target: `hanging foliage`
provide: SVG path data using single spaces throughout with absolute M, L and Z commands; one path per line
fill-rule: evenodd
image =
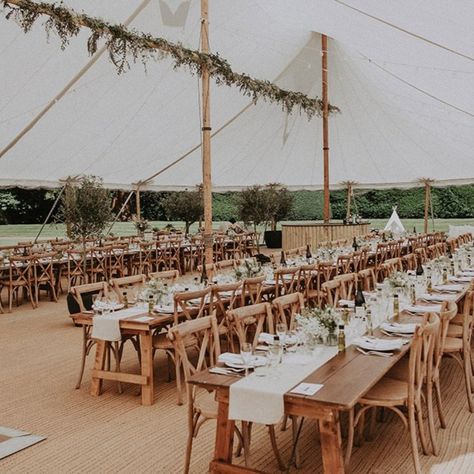
M 87 49 L 91 56 L 97 51 L 99 41 L 103 40 L 111 60 L 116 67 L 119 74 L 129 68 L 130 61 L 140 60 L 144 65 L 150 59 L 170 58 L 174 63 L 174 68 L 187 67 L 191 73 L 200 75 L 205 65 L 217 84 L 237 87 L 243 95 L 250 97 L 255 103 L 260 99 L 270 102 L 281 104 L 283 110 L 290 113 L 295 109 L 305 113 L 309 119 L 316 115 L 322 115 L 323 105 L 321 98 L 312 98 L 302 93 L 285 90 L 270 82 L 253 78 L 246 74 L 234 72 L 227 61 L 217 54 L 200 52 L 166 40 L 143 33 L 127 29 L 122 25 L 113 25 L 103 20 L 70 10 L 62 6 L 43 2 L 37 3 L 27 0 L 3 0 L 3 5 L 7 11 L 6 18 L 15 20 L 26 34 L 38 18 L 44 15 L 49 16 L 44 25 L 48 35 L 53 31 L 60 37 L 62 50 L 68 45 L 70 38 L 77 36 L 82 27 L 90 29 L 91 33 L 87 42 Z M 338 107 L 329 105 L 329 113 L 338 112 Z

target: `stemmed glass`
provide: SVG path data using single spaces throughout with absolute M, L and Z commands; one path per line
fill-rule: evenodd
M 248 343 L 242 343 L 240 349 L 240 353 L 243 363 L 245 366 L 245 376 L 249 375 L 248 374 L 248 369 L 252 361 L 252 357 L 253 349 L 252 344 Z
M 276 332 L 279 337 L 280 343 L 283 347 L 285 344 L 285 339 L 287 330 L 286 325 L 287 324 L 282 323 L 278 323 L 276 326 Z

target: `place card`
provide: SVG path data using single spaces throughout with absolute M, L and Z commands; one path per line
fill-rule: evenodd
M 323 384 L 303 383 L 301 383 L 292 389 L 290 393 L 300 394 L 309 396 L 313 395 L 320 390 L 323 386 Z

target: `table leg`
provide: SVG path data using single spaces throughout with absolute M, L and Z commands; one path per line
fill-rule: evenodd
M 142 405 L 148 406 L 154 404 L 154 388 L 153 365 L 152 337 L 151 333 L 143 333 L 139 335 L 141 360 L 141 374 L 146 377 L 147 383 L 141 386 Z
M 104 369 L 106 350 L 107 346 L 107 342 L 103 340 L 97 340 L 96 345 L 96 352 L 94 365 L 94 369 L 93 373 L 96 371 L 101 371 Z M 102 378 L 92 376 L 92 379 L 90 391 L 91 395 L 95 396 L 99 396 L 101 392 L 102 386 Z
M 216 434 L 214 461 L 227 463 L 231 464 L 232 460 L 233 440 L 235 423 L 234 420 L 228 420 L 228 413 L 229 409 L 228 400 L 219 400 Z M 211 462 L 211 473 L 212 471 L 212 464 Z
M 345 473 L 344 466 L 341 436 L 339 418 L 339 412 L 334 410 L 335 411 L 330 411 L 326 417 L 319 419 L 320 438 L 324 473 L 331 474 L 341 474 Z

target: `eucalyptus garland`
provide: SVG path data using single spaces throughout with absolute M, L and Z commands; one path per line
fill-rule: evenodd
M 233 71 L 228 62 L 217 54 L 205 53 L 187 48 L 178 43 L 173 43 L 165 39 L 128 29 L 121 25 L 111 24 L 101 19 L 78 13 L 59 5 L 42 2 L 36 3 L 29 0 L 3 0 L 7 19 L 13 18 L 26 34 L 41 15 L 49 16 L 44 25 L 48 36 L 52 30 L 60 37 L 62 50 L 68 45 L 70 38 L 77 36 L 82 27 L 90 29 L 91 33 L 87 42 L 87 49 L 91 56 L 97 51 L 99 41 L 104 40 L 109 55 L 119 74 L 130 67 L 130 59 L 134 62 L 139 60 L 146 65 L 146 61 L 153 58 L 158 59 L 169 58 L 173 60 L 175 69 L 185 66 L 194 74 L 200 75 L 205 65 L 210 75 L 218 85 L 236 86 L 245 96 L 251 97 L 255 104 L 258 99 L 281 104 L 282 109 L 290 113 L 296 108 L 305 113 L 309 119 L 316 115 L 321 115 L 323 111 L 323 101 L 319 98 L 312 98 L 302 93 L 285 90 L 268 81 L 255 79 L 244 73 L 237 73 Z M 340 112 L 337 107 L 329 105 L 329 113 Z

